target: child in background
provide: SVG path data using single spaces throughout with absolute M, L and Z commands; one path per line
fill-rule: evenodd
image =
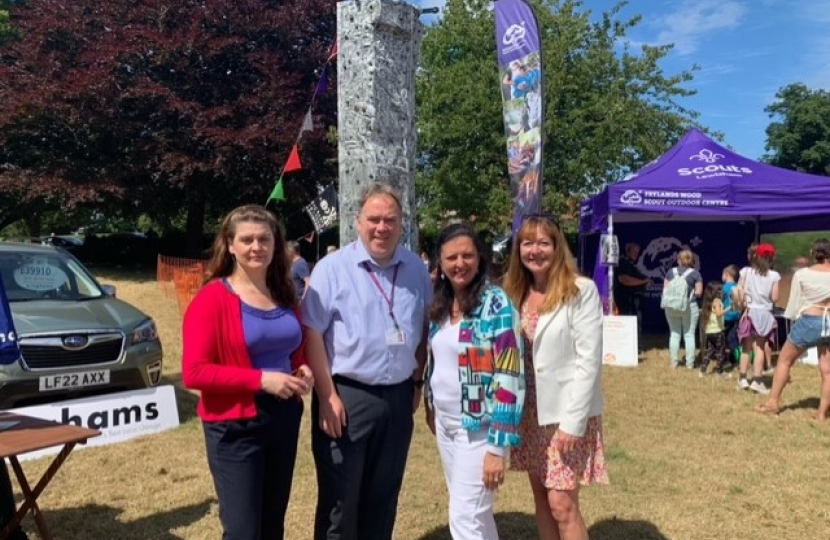
M 733 309 L 732 302 L 732 291 L 737 285 L 739 277 L 739 268 L 735 265 L 730 265 L 723 269 L 722 277 L 723 283 L 723 291 L 722 300 L 724 309 L 726 312 L 724 316 L 724 330 L 726 334 L 726 340 L 728 351 L 728 359 L 733 363 L 737 363 L 739 356 L 739 342 L 737 334 L 737 326 L 742 312 Z
M 711 281 L 706 285 L 700 319 L 701 328 L 705 334 L 705 351 L 703 355 L 699 376 L 705 377 L 709 364 L 714 358 L 717 366 L 717 373 L 726 378 L 730 377 L 724 371 L 727 356 L 726 337 L 724 329 L 724 317 L 725 311 L 722 299 L 723 285 L 720 281 Z

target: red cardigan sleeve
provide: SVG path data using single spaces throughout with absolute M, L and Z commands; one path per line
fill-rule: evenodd
M 224 297 L 221 283 L 215 282 L 204 286 L 192 301 L 185 314 L 183 325 L 183 348 L 182 373 L 184 385 L 188 388 L 219 393 L 255 392 L 261 390 L 261 372 L 253 368 L 244 348 L 223 347 L 218 336 L 241 331 L 241 322 L 239 329 L 229 327 L 228 309 L 221 309 L 233 300 L 229 295 Z

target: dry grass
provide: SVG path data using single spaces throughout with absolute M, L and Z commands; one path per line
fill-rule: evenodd
M 830 426 L 820 426 L 810 419 L 817 402 L 818 377 L 814 368 L 798 366 L 784 398 L 791 407 L 778 417 L 763 417 L 750 412 L 758 397 L 735 391 L 735 380 L 699 379 L 696 372 L 670 370 L 666 349 L 652 348 L 639 369 L 606 369 L 604 383 L 606 405 L 605 424 L 612 487 L 587 489 L 582 493 L 583 509 L 594 540 L 670 539 L 675 540 L 812 539 L 825 538 L 830 527 L 827 490 L 830 485 Z M 221 537 L 216 501 L 205 460 L 201 428 L 193 416 L 194 398 L 180 391 L 180 409 L 184 424 L 179 429 L 113 446 L 75 451 L 40 500 L 55 537 L 62 540 L 101 539 L 213 539 Z M 396 537 L 400 540 L 450 540 L 446 522 L 446 494 L 436 448 L 419 415 L 397 522 Z M 180 318 L 174 297 L 166 297 L 147 276 L 104 275 L 104 281 L 117 284 L 120 296 L 151 314 L 158 322 L 166 353 L 165 379 L 177 384 L 181 349 Z M 311 539 L 316 489 L 306 416 L 288 521 L 290 540 Z M 501 537 L 507 540 L 536 539 L 531 496 L 524 476 L 513 472 L 500 493 L 497 509 Z M 23 464 L 32 478 L 46 467 L 46 459 Z M 34 523 L 27 519 L 27 530 L 35 531 Z

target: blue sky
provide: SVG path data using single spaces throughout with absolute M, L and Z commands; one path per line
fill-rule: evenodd
M 782 86 L 801 81 L 812 89 L 830 88 L 830 0 L 631 0 L 620 15 L 626 19 L 638 14 L 644 18 L 628 35 L 631 45 L 675 43 L 675 47 L 661 65 L 666 74 L 673 74 L 696 65 L 701 67 L 687 87 L 697 91 L 697 95 L 682 101 L 684 105 L 700 113 L 699 123 L 724 134 L 726 144 L 749 158 L 758 159 L 765 153 L 766 129 L 771 120 L 763 109 L 775 100 L 775 94 Z M 598 13 L 616 4 L 615 0 L 585 0 L 583 7 Z M 442 5 L 444 0 L 417 0 L 413 3 L 425 6 Z

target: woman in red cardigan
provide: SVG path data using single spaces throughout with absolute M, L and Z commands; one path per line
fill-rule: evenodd
M 183 322 L 183 380 L 186 387 L 202 391 L 197 411 L 203 423 L 209 465 L 219 502 L 224 540 L 281 540 L 284 536 L 284 518 L 290 493 L 303 405 L 301 397 L 313 387 L 313 378 L 304 356 L 304 335 L 297 308 L 297 299 L 290 276 L 284 238 L 274 216 L 261 206 L 243 206 L 231 211 L 224 219 L 215 240 L 204 286 L 190 304 Z

